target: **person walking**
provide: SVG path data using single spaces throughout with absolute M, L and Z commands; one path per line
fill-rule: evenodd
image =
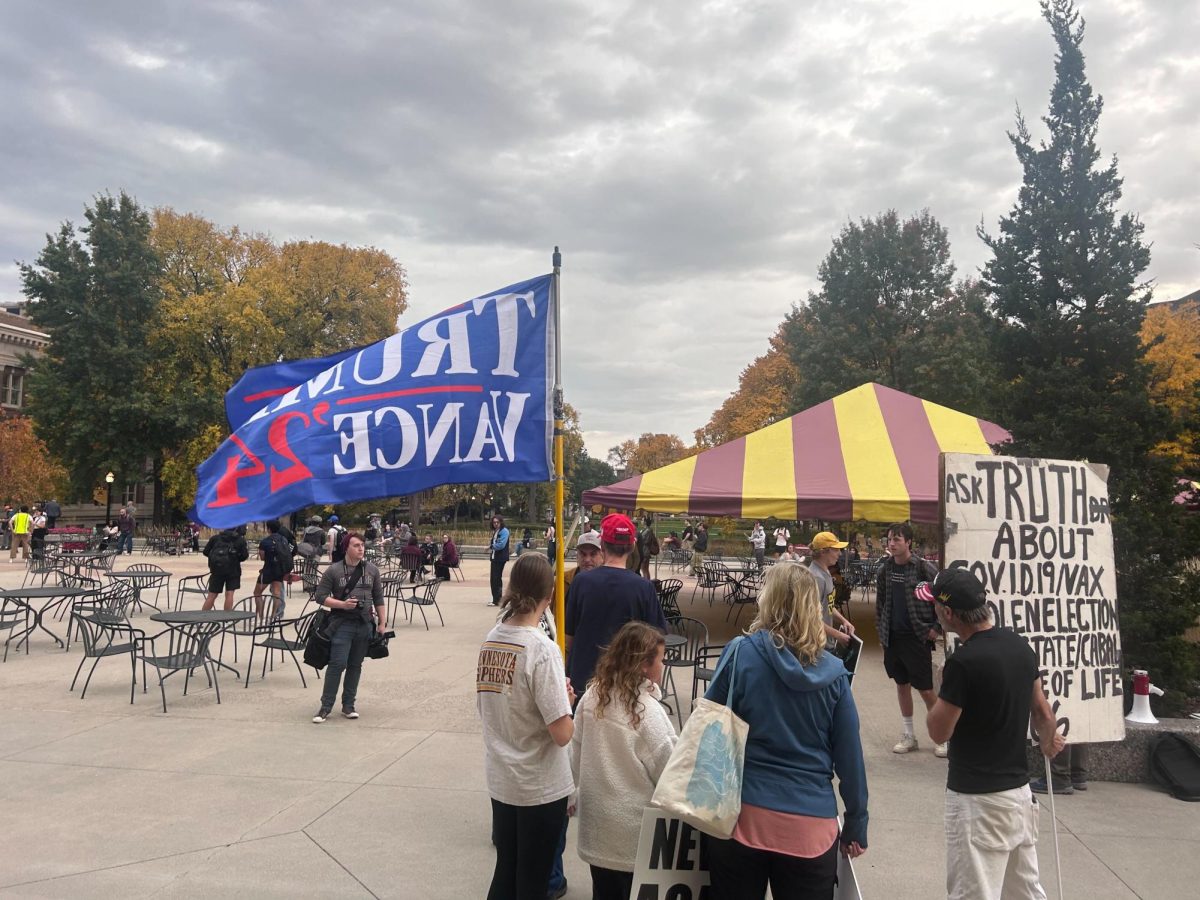
M 503 583 L 503 573 L 509 557 L 510 531 L 505 527 L 503 517 L 499 515 L 493 515 L 491 523 L 493 529 L 490 544 L 490 580 L 491 596 L 490 605 L 498 606 L 502 597 Z
M 838 849 L 853 859 L 867 849 L 868 791 L 859 731 L 859 718 L 844 664 L 825 650 L 826 641 L 816 580 L 802 565 L 785 561 L 768 569 L 759 599 L 758 613 L 745 638 L 737 638 L 726 649 L 706 697 L 727 706 L 749 725 L 744 764 L 741 811 L 731 838 L 723 840 L 706 837 L 713 900 L 762 900 L 769 884 L 774 900 L 831 900 L 834 892 Z M 832 776 L 836 774 L 845 812 L 840 835 Z
M 571 768 L 578 790 L 575 811 L 578 821 L 578 853 L 591 869 L 593 900 L 627 900 L 631 893 L 643 808 L 650 805 L 651 797 L 678 738 L 663 704 L 660 686 L 663 677 L 665 642 L 663 634 L 643 621 L 626 622 L 597 662 L 595 673 L 575 712 L 575 733 L 571 743 Z
M 702 572 L 704 555 L 707 551 L 708 547 L 708 532 L 707 525 L 701 521 L 696 527 L 690 570 L 693 575 L 700 577 Z
M 361 535 L 351 531 L 347 536 L 344 560 L 328 565 L 313 596 L 314 603 L 329 610 L 325 628 L 331 639 L 330 657 L 323 686 L 320 709 L 311 721 L 318 724 L 325 722 L 331 713 L 344 672 L 345 684 L 342 690 L 342 715 L 349 719 L 359 719 L 356 703 L 362 665 L 373 631 L 383 633 L 386 629 L 386 608 L 378 567 L 364 560 L 365 544 Z
M 923 582 L 915 589 L 918 599 L 931 605 L 945 630 L 956 632 L 963 641 L 946 662 L 939 696 L 927 715 L 927 727 L 933 740 L 950 743 L 945 807 L 947 893 L 949 900 L 996 898 L 1007 900 L 1045 900 L 1046 895 L 1040 883 L 1037 856 L 1039 818 L 1038 803 L 1030 790 L 1025 748 L 1031 722 L 1043 755 L 1051 759 L 1061 751 L 1066 741 L 1056 730 L 1056 717 L 1045 696 L 1036 655 L 1024 637 L 1009 629 L 992 626 L 984 585 L 967 569 L 957 568 L 939 572 L 931 583 Z
M 228 528 L 209 538 L 202 552 L 207 559 L 210 576 L 208 592 L 202 606 L 203 610 L 211 610 L 219 593 L 224 592 L 224 609 L 230 610 L 234 607 L 235 593 L 240 587 L 241 563 L 249 558 L 248 546 L 244 536 L 245 526 L 238 526 L 238 529 Z
M 11 538 L 10 549 L 10 562 L 15 560 L 18 548 L 22 551 L 22 560 L 28 560 L 30 556 L 30 543 L 32 527 L 32 519 L 27 505 L 21 505 L 17 513 L 13 515 L 10 521 Z
M 575 731 L 570 712 L 575 698 L 570 682 L 566 679 L 559 650 L 538 626 L 542 615 L 550 605 L 554 591 L 554 571 L 545 557 L 539 554 L 524 554 L 515 562 L 503 599 L 504 613 L 481 646 L 477 666 L 477 708 L 482 723 L 486 781 L 491 800 L 493 840 L 496 846 L 496 860 L 487 900 L 539 900 L 547 896 L 552 863 L 566 819 L 568 799 L 575 789 L 567 748 Z

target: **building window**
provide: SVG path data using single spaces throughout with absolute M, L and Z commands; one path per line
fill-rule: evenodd
M 0 384 L 0 404 L 8 407 L 21 408 L 23 400 L 23 384 L 25 372 L 24 368 L 10 367 L 4 367 Z
M 137 484 L 129 484 L 123 489 L 121 503 L 123 506 L 127 506 L 132 503 L 136 502 Z

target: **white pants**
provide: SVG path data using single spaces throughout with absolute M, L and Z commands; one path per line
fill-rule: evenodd
M 949 900 L 1047 900 L 1040 883 L 1036 850 L 1039 826 L 1039 807 L 1028 785 L 1015 789 L 987 794 L 963 794 L 947 789 L 945 803 L 945 827 L 947 847 L 947 893 Z

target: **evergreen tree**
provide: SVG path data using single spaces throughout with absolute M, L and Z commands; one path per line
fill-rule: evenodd
M 47 242 L 34 265 L 22 264 L 20 270 L 32 320 L 51 335 L 45 355 L 33 363 L 27 404 L 37 432 L 67 467 L 73 497 L 90 497 L 108 469 L 114 470 L 120 481 L 136 481 L 145 476 L 147 460 L 156 463 L 162 449 L 185 434 L 189 423 L 170 395 L 154 388 L 155 380 L 149 377 L 155 363 L 148 339 L 159 312 L 159 262 L 150 244 L 150 219 L 132 198 L 121 192 L 118 198 L 102 194 L 85 213 L 87 225 L 81 228 L 86 244 L 77 237 L 75 227 L 68 221 Z
M 1050 135 L 1036 145 L 1021 115 L 1010 138 L 1023 171 L 1023 183 L 1013 210 L 1001 219 L 998 236 L 979 233 L 993 253 L 982 278 L 998 320 L 995 357 L 1001 370 L 998 420 L 1014 433 L 1011 453 L 1108 463 L 1126 663 L 1154 667 L 1156 680 L 1186 690 L 1197 670 L 1197 651 L 1180 637 L 1200 611 L 1197 581 L 1182 565 L 1197 548 L 1171 498 L 1174 493 L 1172 472 L 1152 449 L 1166 437 L 1170 423 L 1165 410 L 1153 402 L 1148 389 L 1150 372 L 1139 333 L 1151 293 L 1141 279 L 1150 262 L 1149 248 L 1142 241 L 1143 226 L 1135 216 L 1117 213 L 1122 189 L 1115 158 L 1102 166 L 1096 140 L 1102 103 L 1087 81 L 1082 50 L 1084 24 L 1071 0 L 1053 0 L 1041 4 L 1057 45 L 1056 78 L 1044 122 Z
M 810 294 L 805 305 L 795 307 L 780 329 L 781 344 L 799 376 L 787 414 L 795 413 L 866 382 L 876 382 L 978 415 L 988 412 L 984 402 L 994 381 L 985 337 L 989 317 L 976 288 L 970 282 L 956 287 L 947 232 L 927 210 L 904 221 L 892 210 L 845 226 L 818 270 L 822 290 Z

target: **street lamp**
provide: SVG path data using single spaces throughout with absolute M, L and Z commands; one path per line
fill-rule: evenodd
M 115 479 L 114 473 L 110 471 L 105 475 L 105 480 L 107 488 L 106 507 L 104 526 L 107 527 L 110 521 L 111 511 L 112 486 Z

